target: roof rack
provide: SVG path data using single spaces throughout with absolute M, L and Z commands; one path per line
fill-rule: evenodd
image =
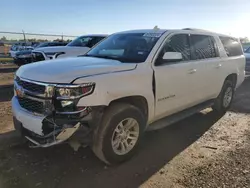
M 191 30 L 198 31 L 211 32 L 211 31 L 201 29 L 193 28 L 184 28 L 181 30 Z

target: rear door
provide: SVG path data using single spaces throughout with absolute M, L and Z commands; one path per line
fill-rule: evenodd
M 220 87 L 220 69 L 222 68 L 221 61 L 215 39 L 213 36 L 201 34 L 191 34 L 190 36 L 191 52 L 191 61 L 196 64 L 195 65 L 196 71 L 197 69 L 196 75 L 197 79 L 192 81 L 194 82 L 192 84 L 196 85 L 196 90 L 197 91 L 192 94 L 196 101 L 194 102 L 197 104 L 216 97 L 217 93 L 218 87 Z

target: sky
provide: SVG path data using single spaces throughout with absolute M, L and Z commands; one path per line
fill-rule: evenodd
M 39 0 L 1 0 L 0 5 L 0 31 L 8 31 L 21 32 L 23 29 L 25 32 L 57 34 L 74 35 L 78 36 L 85 34 L 109 34 L 120 31 L 135 29 L 148 29 L 153 28 L 156 24 L 159 28 L 168 29 L 179 29 L 188 27 L 204 29 L 221 33 L 228 34 L 238 37 L 250 37 L 250 0 Z

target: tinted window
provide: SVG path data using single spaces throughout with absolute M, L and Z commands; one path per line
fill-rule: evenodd
M 167 40 L 159 56 L 159 57 L 163 57 L 164 53 L 167 52 L 179 52 L 181 53 L 183 57 L 183 61 L 191 60 L 190 59 L 190 52 L 189 39 L 187 34 L 179 34 L 171 37 L 171 38 Z
M 200 59 L 213 58 L 218 57 L 218 51 L 216 43 L 213 37 L 212 36 L 200 35 L 192 35 L 190 36 L 191 44 L 191 59 L 194 60 Z
M 238 40 L 233 38 L 227 37 L 220 37 L 220 39 L 223 45 L 226 52 L 229 57 L 234 56 L 238 56 L 243 54 L 242 48 L 241 44 L 237 41 Z
M 55 42 L 57 43 L 49 43 L 49 46 L 64 46 L 64 44 L 60 42 Z
M 35 47 L 37 48 L 46 47 L 50 44 L 47 42 L 43 42 L 45 43 L 40 43 L 40 44 Z

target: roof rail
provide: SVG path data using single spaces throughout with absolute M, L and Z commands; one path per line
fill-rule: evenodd
M 191 30 L 198 31 L 211 32 L 211 31 L 201 29 L 193 28 L 184 28 L 181 30 Z

